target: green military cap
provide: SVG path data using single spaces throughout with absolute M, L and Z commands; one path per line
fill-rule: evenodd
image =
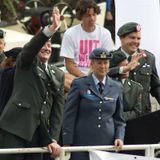
M 112 58 L 112 54 L 105 49 L 103 48 L 98 48 L 94 49 L 91 53 L 90 52 L 89 59 L 111 59 Z
M 0 30 L 0 38 L 4 38 L 5 36 L 6 32 L 1 29 Z
M 112 67 L 116 67 L 119 63 L 128 58 L 126 56 L 124 53 L 124 52 L 117 50 L 118 51 L 113 51 L 111 52 L 113 56 L 113 57 L 110 61 L 110 69 Z
M 141 27 L 140 24 L 139 24 L 135 22 L 131 22 L 127 23 L 121 26 L 118 31 L 117 34 L 119 37 L 126 35 L 133 32 L 140 32 L 141 31 Z

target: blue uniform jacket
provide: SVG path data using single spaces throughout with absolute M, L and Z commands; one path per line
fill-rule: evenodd
M 113 80 L 107 76 L 106 81 L 105 87 L 102 96 L 98 91 L 91 75 L 85 77 L 79 78 L 74 80 L 72 84 L 71 89 L 68 95 L 65 107 L 64 119 L 63 124 L 63 144 L 66 145 L 80 146 L 85 145 L 113 145 L 116 138 L 124 140 L 125 127 L 125 123 L 122 114 L 123 110 L 122 93 L 122 88 L 121 84 Z

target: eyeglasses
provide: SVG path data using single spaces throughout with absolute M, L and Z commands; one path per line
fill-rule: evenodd
M 6 32 L 0 29 L 0 38 L 4 38 L 6 33 Z

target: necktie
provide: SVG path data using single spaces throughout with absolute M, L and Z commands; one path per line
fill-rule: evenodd
M 101 95 L 103 91 L 103 84 L 104 83 L 100 82 L 98 84 L 98 89 L 100 93 Z
M 42 66 L 43 70 L 48 74 L 46 75 L 50 75 L 49 72 L 48 67 L 47 69 L 47 64 L 43 63 L 42 62 Z
M 129 56 L 128 58 L 128 62 L 130 62 L 132 58 L 132 56 Z
M 43 63 L 42 62 L 41 67 L 45 72 L 46 68 L 46 65 L 47 64 Z

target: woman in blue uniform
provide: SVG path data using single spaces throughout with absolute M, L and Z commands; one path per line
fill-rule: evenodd
M 73 80 L 71 88 L 66 101 L 65 108 L 63 127 L 63 144 L 67 146 L 77 146 L 100 145 L 114 145 L 118 150 L 122 149 L 125 129 L 125 123 L 122 115 L 123 111 L 122 92 L 122 86 L 120 83 L 113 80 L 107 76 L 109 68 L 109 61 L 113 56 L 106 50 L 102 48 L 98 48 L 93 50 L 89 57 L 91 61 L 91 68 L 92 72 L 87 76 L 79 78 Z M 71 158 L 73 160 L 88 160 L 89 156 L 87 152 L 78 152 L 76 153 L 72 153 Z

